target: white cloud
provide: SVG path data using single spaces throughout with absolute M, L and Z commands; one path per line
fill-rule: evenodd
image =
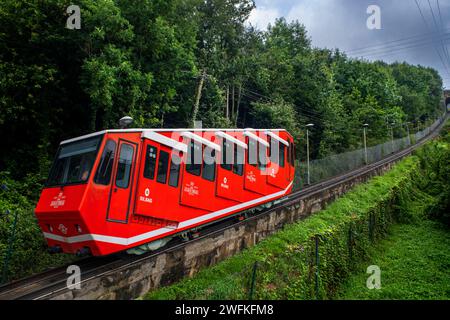
M 277 18 L 281 17 L 280 11 L 276 8 L 272 8 L 261 6 L 256 8 L 251 12 L 251 13 L 248 20 L 247 19 L 247 23 L 261 30 L 266 30 L 268 25 L 270 24 L 274 24 L 274 23 L 276 19 Z
M 309 35 L 312 39 L 314 45 L 321 47 L 326 47 L 330 48 L 339 47 L 347 47 L 350 43 L 354 41 L 353 37 L 358 33 L 362 31 L 361 28 L 365 28 L 365 16 L 366 12 L 362 11 L 359 19 L 353 15 L 351 10 L 345 5 L 345 1 L 333 0 L 322 0 L 320 1 L 303 1 L 293 6 L 290 10 L 286 17 L 287 21 L 297 20 L 301 23 L 305 25 Z

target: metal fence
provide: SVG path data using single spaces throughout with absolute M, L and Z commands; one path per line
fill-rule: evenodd
M 324 158 L 310 161 L 310 177 L 311 185 L 327 179 L 361 167 L 365 165 L 365 149 L 360 149 L 339 154 L 332 155 Z M 422 139 L 428 135 L 437 128 L 444 119 L 438 119 L 430 126 L 423 130 L 405 137 L 385 142 L 385 143 L 367 148 L 367 156 L 369 164 L 379 161 L 392 154 L 404 149 Z M 307 178 L 307 166 L 306 162 L 301 162 L 296 164 L 296 175 L 294 185 L 294 190 L 298 190 L 306 184 Z

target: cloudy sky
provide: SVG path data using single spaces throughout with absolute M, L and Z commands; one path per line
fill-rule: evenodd
M 249 22 L 260 29 L 266 29 L 268 24 L 274 22 L 277 17 L 284 17 L 289 21 L 298 20 L 305 25 L 314 46 L 332 48 L 339 48 L 354 57 L 364 57 L 371 60 L 380 59 L 388 62 L 401 61 L 433 67 L 439 71 L 444 81 L 444 86 L 450 89 L 450 0 L 255 0 L 257 8 L 251 14 Z M 367 26 L 367 19 L 371 16 L 366 11 L 371 4 L 380 7 L 381 19 L 381 29 L 370 30 Z

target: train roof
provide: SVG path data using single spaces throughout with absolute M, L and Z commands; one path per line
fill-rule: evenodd
M 255 129 L 251 128 L 241 129 L 200 129 L 186 128 L 184 129 L 115 129 L 105 130 L 93 133 L 62 141 L 60 144 L 65 144 L 85 139 L 89 138 L 108 133 L 133 133 L 156 132 L 156 133 L 163 132 L 161 133 L 168 132 L 216 132 L 214 131 L 223 132 L 234 132 L 257 131 L 270 131 L 274 132 L 287 131 L 284 129 Z

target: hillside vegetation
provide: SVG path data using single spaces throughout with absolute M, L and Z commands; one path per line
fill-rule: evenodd
M 425 293 L 435 292 L 429 296 L 450 299 L 448 271 L 448 260 L 450 249 L 447 245 L 450 222 L 448 212 L 450 189 L 450 133 L 448 125 L 442 139 L 427 144 L 412 156 L 405 159 L 386 174 L 357 187 L 322 211 L 288 227 L 255 246 L 210 268 L 204 269 L 192 278 L 183 280 L 177 284 L 148 293 L 144 298 L 151 299 L 247 299 L 252 292 L 255 299 L 328 299 L 356 297 L 365 297 L 365 293 L 355 294 L 365 286 L 365 281 L 361 284 L 362 274 L 350 281 L 348 291 L 342 294 L 341 287 L 354 272 L 360 272 L 361 268 L 380 262 L 385 271 L 389 267 L 398 268 L 387 272 L 386 281 L 399 274 L 399 270 L 405 272 L 403 281 L 399 280 L 392 290 L 402 291 L 398 294 L 366 294 L 371 298 L 424 298 Z M 412 285 L 408 285 L 408 279 L 417 280 L 416 287 L 434 276 L 434 281 L 410 294 L 405 294 Z M 407 248 L 425 237 L 424 233 L 435 228 L 437 223 L 442 226 L 417 248 Z M 409 259 L 422 259 L 406 268 L 409 260 L 396 261 L 405 257 L 411 252 Z M 425 265 L 428 260 L 432 265 L 417 274 L 409 275 Z M 255 284 L 252 289 L 253 268 L 257 262 L 257 268 Z M 418 234 L 416 239 L 411 232 L 415 223 Z M 431 247 L 437 244 L 439 235 L 444 235 L 438 248 Z M 432 274 L 438 268 L 443 268 L 438 274 Z M 388 237 L 386 241 L 378 245 L 379 241 Z M 378 254 L 378 260 L 374 259 L 374 251 Z M 401 234 L 401 229 L 410 234 Z M 390 260 L 388 264 L 382 264 L 386 260 Z M 422 294 L 413 294 L 422 290 Z

